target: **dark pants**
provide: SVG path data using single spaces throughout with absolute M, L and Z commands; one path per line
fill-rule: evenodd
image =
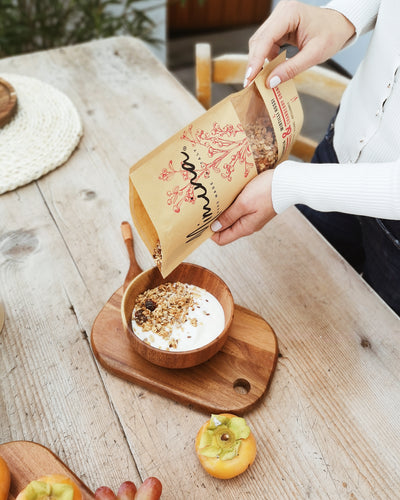
M 400 221 L 379 219 L 336 212 L 319 212 L 304 205 L 297 205 L 297 207 L 318 230 L 355 269 L 360 273 L 366 281 L 400 317 Z M 326 135 L 317 148 L 311 162 L 316 163 L 339 163 L 333 147 L 334 126 L 331 124 Z

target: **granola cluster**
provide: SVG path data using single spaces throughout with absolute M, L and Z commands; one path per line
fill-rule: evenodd
M 258 173 L 274 167 L 278 158 L 278 151 L 273 128 L 270 118 L 266 115 L 259 117 L 253 122 L 246 125 L 244 129 L 250 144 Z
M 156 247 L 154 248 L 152 256 L 158 268 L 161 269 L 162 257 L 162 253 L 160 241 L 157 241 Z
M 144 340 L 152 344 L 154 341 L 154 334 L 158 335 L 165 339 L 169 340 L 169 348 L 176 348 L 178 343 L 177 339 L 172 338 L 172 334 L 175 329 L 180 327 L 187 321 L 190 310 L 194 310 L 197 305 L 195 300 L 196 294 L 190 285 L 179 282 L 169 283 L 169 282 L 152 289 L 147 290 L 138 296 L 136 300 L 132 315 L 132 320 L 141 327 L 143 331 L 149 332 L 149 338 Z M 197 320 L 193 318 L 190 320 L 193 326 L 197 326 Z

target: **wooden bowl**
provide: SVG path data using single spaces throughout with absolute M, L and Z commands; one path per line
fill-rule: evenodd
M 137 353 L 155 365 L 173 369 L 186 368 L 198 365 L 206 361 L 216 354 L 222 347 L 227 339 L 230 326 L 233 318 L 234 304 L 232 295 L 227 285 L 214 273 L 198 265 L 182 263 L 166 278 L 162 278 L 157 266 L 142 273 L 135 278 L 126 289 L 122 298 L 121 311 L 123 326 L 129 338 Z M 213 295 L 220 303 L 225 313 L 225 325 L 223 330 L 214 340 L 202 347 L 186 351 L 167 351 L 152 346 L 141 340 L 133 331 L 131 325 L 132 314 L 137 296 L 146 290 L 154 288 L 165 282 L 180 282 L 195 285 L 204 289 Z

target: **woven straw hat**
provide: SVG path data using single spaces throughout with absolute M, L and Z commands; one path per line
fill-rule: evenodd
M 13 74 L 0 74 L 4 84 L 8 85 L 8 89 L 15 89 L 16 99 L 16 106 L 13 105 L 14 95 L 10 91 L 8 104 L 9 118 L 3 121 L 4 125 L 0 129 L 0 194 L 13 190 L 41 177 L 45 174 L 65 163 L 76 147 L 82 135 L 82 122 L 75 107 L 67 96 L 50 85 L 34 78 Z

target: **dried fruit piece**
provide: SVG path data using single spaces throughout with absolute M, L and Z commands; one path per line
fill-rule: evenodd
M 153 332 L 159 335 L 163 338 L 168 339 L 175 328 L 183 324 L 186 320 L 190 309 L 195 306 L 194 296 L 191 286 L 185 283 L 177 282 L 172 283 L 168 282 L 160 285 L 152 289 L 147 290 L 137 296 L 134 307 L 133 320 L 146 331 Z M 151 304 L 156 305 L 152 310 L 147 306 Z
M 155 310 L 157 306 L 156 302 L 155 302 L 151 299 L 147 299 L 145 302 L 145 306 L 148 310 L 153 311 Z
M 148 319 L 143 309 L 137 309 L 139 310 L 135 311 L 134 318 L 138 325 L 143 325 L 147 320 Z

